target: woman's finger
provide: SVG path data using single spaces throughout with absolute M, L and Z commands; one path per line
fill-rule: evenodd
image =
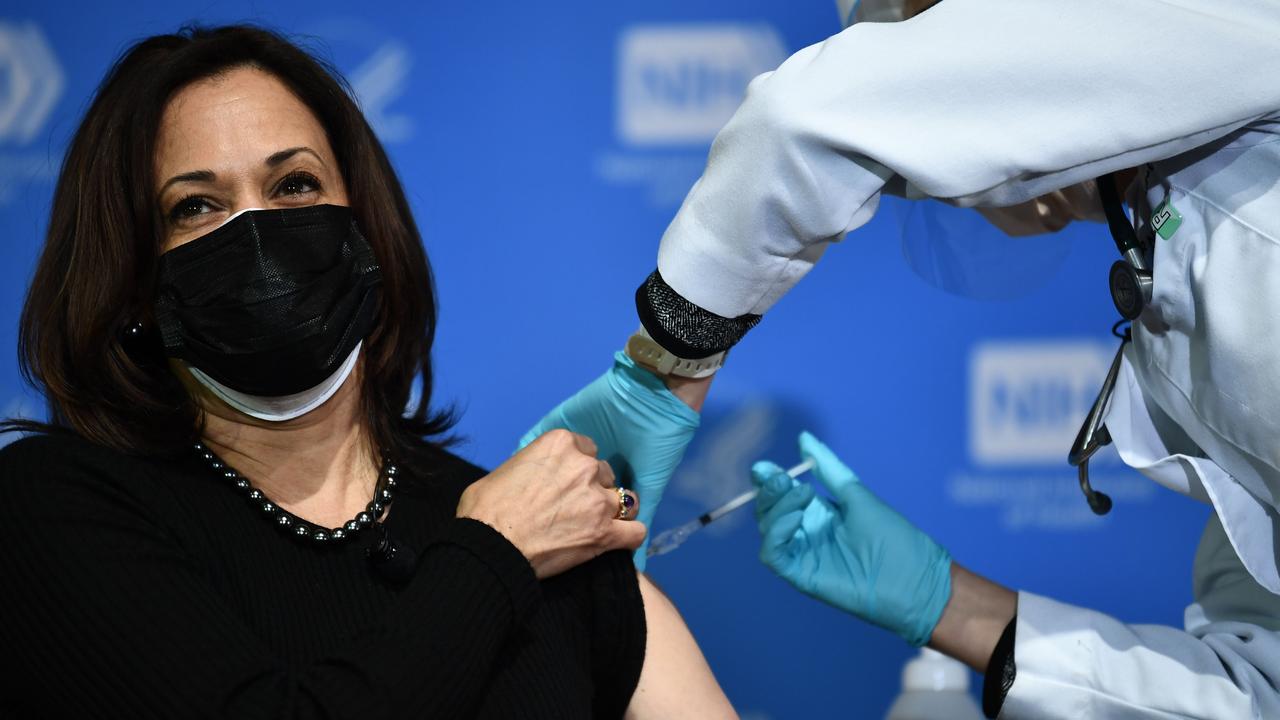
M 619 549 L 634 550 L 642 544 L 647 534 L 645 525 L 637 522 L 614 520 L 611 524 L 605 550 L 614 550 Z
M 598 448 L 593 439 L 586 435 L 576 433 L 572 433 L 575 446 L 580 452 L 593 458 L 597 456 Z
M 594 478 L 597 483 L 606 489 L 611 489 L 617 486 L 616 478 L 612 469 L 608 462 L 602 460 L 598 460 Z

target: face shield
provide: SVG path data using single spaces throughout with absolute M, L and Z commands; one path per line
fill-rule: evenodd
M 999 218 L 1005 208 L 987 209 L 961 208 L 933 199 L 911 200 L 885 198 L 881 208 L 890 207 L 897 220 L 904 259 L 915 274 L 932 286 L 953 295 L 977 300 L 1004 301 L 1021 298 L 1043 287 L 1057 272 L 1068 257 L 1071 248 L 1068 236 L 1053 234 L 1008 234 L 991 221 L 992 216 Z M 1029 214 L 1020 205 L 1015 215 Z
M 1092 182 L 1063 189 L 1007 208 L 964 208 L 936 199 L 883 198 L 882 204 L 897 220 L 904 258 L 913 271 L 930 285 L 954 295 L 981 300 L 1010 300 L 1025 296 L 1043 286 L 1063 264 L 1071 248 L 1067 238 L 1053 234 L 1075 220 L 1104 220 Z M 937 0 L 837 0 L 838 13 L 846 27 L 859 23 L 897 22 L 912 17 L 937 4 Z
M 907 0 L 836 0 L 842 22 L 847 27 L 859 22 L 895 22 L 905 19 Z

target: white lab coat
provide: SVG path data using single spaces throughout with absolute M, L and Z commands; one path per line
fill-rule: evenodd
M 1124 168 L 1142 166 L 1150 207 L 1169 197 L 1185 219 L 1174 237 L 1156 244 L 1154 304 L 1136 328 L 1107 422 L 1123 459 L 1164 485 L 1215 505 L 1195 564 L 1195 603 L 1186 610 L 1185 629 L 1124 625 L 1108 616 L 1023 593 L 1020 598 L 1015 656 L 1018 672 L 1002 718 L 1167 717 L 1280 718 L 1280 574 L 1276 560 L 1280 471 L 1280 202 L 1280 128 L 1270 117 L 1280 110 L 1280 3 L 1273 0 L 947 0 L 918 18 L 900 23 L 862 23 L 793 56 L 778 69 L 753 81 L 744 104 L 716 139 L 706 169 L 663 238 L 657 263 L 664 279 L 682 296 L 722 317 L 763 313 L 810 269 L 828 246 L 873 216 L 881 192 L 938 197 L 963 205 L 1011 205 Z
M 1196 556 L 1193 589 L 1197 601 L 1185 609 L 1185 631 L 1158 625 L 1126 625 L 1104 614 L 1024 592 L 1019 593 L 1015 654 L 1017 677 L 1004 703 L 1000 718 L 1091 719 L 1213 718 L 1267 720 L 1280 717 L 1280 597 L 1260 587 L 1244 569 L 1214 515 L 1207 526 Z
M 763 313 L 810 269 L 826 247 L 871 218 L 882 190 L 950 199 L 962 204 L 1010 205 L 1114 171 L 1169 157 L 1204 144 L 1280 108 L 1280 1 L 1262 0 L 947 0 L 919 17 L 901 23 L 863 23 L 796 53 L 776 70 L 755 78 L 741 107 L 715 139 L 706 169 L 663 237 L 657 263 L 665 282 L 698 306 L 725 317 Z

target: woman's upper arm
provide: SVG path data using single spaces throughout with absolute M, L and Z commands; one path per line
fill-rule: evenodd
M 628 720 L 691 718 L 710 720 L 738 717 L 719 685 L 691 633 L 672 602 L 643 574 L 639 574 L 639 583 L 645 611 L 647 628 L 647 649 L 638 685 L 626 713 Z

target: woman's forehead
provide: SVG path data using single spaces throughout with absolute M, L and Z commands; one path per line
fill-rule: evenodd
M 157 138 L 157 177 L 198 170 L 210 170 L 217 174 L 237 172 L 261 164 L 263 158 L 285 148 L 304 146 L 313 148 L 327 159 L 332 158 L 324 129 L 310 109 L 276 77 L 256 68 L 244 67 L 195 82 L 176 93 L 164 110 Z

